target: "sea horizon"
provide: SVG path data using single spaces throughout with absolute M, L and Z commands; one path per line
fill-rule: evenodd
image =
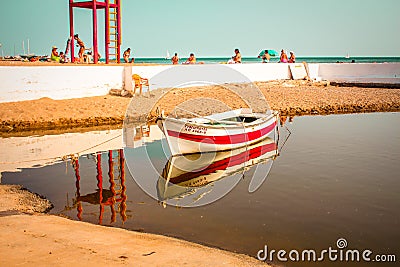
M 296 58 L 296 62 L 319 63 L 396 63 L 400 63 L 400 57 L 391 57 L 389 56 L 385 57 L 381 56 L 379 57 L 373 56 L 375 57 L 356 56 L 347 58 L 343 56 L 334 57 L 334 56 L 300 56 Z M 171 60 L 164 57 L 135 57 L 135 63 L 143 63 L 166 64 L 170 64 Z M 231 58 L 229 57 L 218 56 L 220 57 L 197 57 L 197 62 L 203 62 L 206 64 L 211 64 L 226 63 Z M 260 63 L 263 61 L 259 58 L 255 57 L 242 57 L 242 63 Z M 279 57 L 273 57 L 270 59 L 270 63 L 275 63 L 279 62 Z M 180 57 L 180 63 L 185 62 L 187 58 L 186 56 L 184 57 Z M 105 59 L 101 57 L 100 61 L 105 61 Z M 121 57 L 121 63 L 123 60 Z

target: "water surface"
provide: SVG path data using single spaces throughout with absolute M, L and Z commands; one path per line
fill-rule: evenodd
M 256 257 L 258 251 L 268 245 L 269 249 L 299 250 L 308 249 L 322 250 L 331 247 L 336 248 L 336 241 L 340 238 L 345 238 L 350 249 L 370 249 L 376 254 L 396 254 L 398 261 L 400 256 L 398 241 L 400 237 L 400 183 L 399 179 L 400 167 L 400 113 L 375 113 L 367 114 L 295 117 L 293 124 L 286 123 L 292 134 L 276 159 L 266 180 L 256 192 L 250 194 L 247 189 L 255 167 L 247 171 L 230 193 L 212 204 L 195 208 L 166 207 L 143 192 L 133 179 L 124 161 L 134 158 L 138 165 L 143 164 L 143 171 L 133 172 L 135 176 L 147 177 L 144 152 L 152 151 L 151 155 L 155 168 L 162 171 L 169 158 L 159 151 L 162 144 L 160 140 L 145 143 L 134 151 L 125 153 L 121 150 L 79 157 L 79 180 L 76 173 L 77 167 L 69 161 L 39 168 L 26 168 L 19 172 L 3 172 L 2 183 L 22 184 L 29 189 L 47 197 L 55 206 L 51 213 L 62 214 L 74 219 L 129 229 L 162 234 L 242 253 Z M 323 266 L 342 266 L 343 262 L 325 262 L 316 265 Z M 309 266 L 310 263 L 285 262 L 286 266 Z M 382 266 L 397 266 L 392 263 L 381 263 Z M 375 263 L 365 263 L 366 267 Z M 357 267 L 361 263 L 352 263 Z

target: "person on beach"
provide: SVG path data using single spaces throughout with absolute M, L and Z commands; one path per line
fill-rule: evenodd
M 182 64 L 196 64 L 196 59 L 194 55 L 194 53 L 190 53 L 190 55 L 188 59 Z
M 70 36 L 67 40 L 67 41 L 64 54 L 67 55 L 68 55 L 69 51 L 72 38 L 72 36 Z
M 60 56 L 57 50 L 58 48 L 55 46 L 52 47 L 51 57 L 51 61 L 54 61 L 59 63 L 60 61 Z
M 232 56 L 230 60 L 228 60 L 227 64 L 232 64 L 241 63 L 241 55 L 239 51 L 239 49 L 236 49 L 234 50 L 235 54 L 236 55 Z
M 283 63 L 288 63 L 288 59 L 287 55 L 283 49 L 281 50 L 280 61 L 278 62 Z
M 80 48 L 78 53 L 79 61 L 79 62 L 83 62 L 83 55 L 85 51 L 85 46 L 83 42 L 79 37 L 77 33 L 76 35 L 75 33 L 74 38 L 77 42 L 77 45 L 76 46 Z
M 59 54 L 60 58 L 60 61 L 58 62 L 62 63 L 66 63 L 66 58 L 64 52 L 60 52 Z
M 175 53 L 173 57 L 171 59 L 173 65 L 179 64 L 179 58 L 177 53 Z
M 129 59 L 131 50 L 132 49 L 128 48 L 124 51 L 123 56 L 123 58 L 125 62 L 125 63 L 129 63 Z
M 88 53 L 83 55 L 83 62 L 86 63 L 92 63 L 93 59 L 92 53 L 90 50 Z
M 239 63 L 243 62 L 241 60 L 242 57 L 240 53 L 239 49 L 235 49 L 234 51 L 235 53 L 235 57 L 234 55 L 233 60 L 235 63 Z
M 295 56 L 293 51 L 290 51 L 290 54 L 289 61 L 287 62 L 291 63 L 295 63 Z
M 269 52 L 270 51 L 266 50 L 265 50 L 263 55 L 262 53 L 262 57 L 259 55 L 258 58 L 259 58 L 261 57 L 262 59 L 262 63 L 268 63 L 270 61 L 270 57 Z

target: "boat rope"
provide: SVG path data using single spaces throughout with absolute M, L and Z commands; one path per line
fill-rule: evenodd
M 280 137 L 279 124 L 279 112 L 277 112 L 275 113 L 276 121 L 276 132 L 274 138 L 276 138 L 276 155 L 280 154 L 279 153 L 279 141 Z
M 14 164 L 25 163 L 41 161 L 49 161 L 54 162 L 58 160 L 63 160 L 63 161 L 67 160 L 71 158 L 73 159 L 78 157 L 84 152 L 97 147 L 113 140 L 123 135 L 121 134 L 120 134 L 116 136 L 100 143 L 92 146 L 88 148 L 82 150 L 76 153 L 72 153 L 67 155 L 61 156 L 53 157 L 38 159 L 27 160 L 8 162 L 0 162 L 0 164 Z
M 285 127 L 286 129 L 289 133 L 286 137 L 283 144 L 282 145 L 281 150 L 282 150 L 288 139 L 291 134 L 291 132 L 287 127 L 286 125 Z
M 201 118 L 202 116 L 200 114 L 193 112 L 190 111 L 185 109 L 178 106 L 176 106 L 175 109 L 180 109 L 181 110 L 197 117 Z M 175 111 L 175 116 L 176 114 L 176 110 Z M 209 120 L 211 120 L 210 118 Z
M 84 152 L 86 151 L 94 148 L 109 142 L 118 138 L 122 136 L 122 133 L 115 136 L 114 137 L 104 141 L 98 144 L 94 145 L 90 147 L 80 151 L 76 153 L 74 153 L 74 155 L 78 155 L 78 156 Z
M 289 134 L 286 137 L 283 143 L 281 148 L 279 149 L 280 148 L 276 148 L 280 151 L 278 151 L 279 154 L 281 150 L 282 150 L 286 143 L 292 132 L 290 130 L 287 126 L 286 123 L 284 126 L 286 130 L 287 130 Z M 278 134 L 278 140 L 277 144 L 279 145 L 279 127 L 277 124 Z
M 200 114 L 193 112 L 190 111 L 180 107 L 176 106 L 175 108 L 179 109 L 186 112 L 199 118 L 203 118 L 210 121 L 212 123 L 218 122 L 221 123 L 228 124 L 232 124 L 237 125 L 242 123 L 240 122 L 241 123 L 230 121 L 217 120 L 210 118 L 209 118 L 206 116 L 201 116 Z M 176 115 L 176 110 L 175 113 Z

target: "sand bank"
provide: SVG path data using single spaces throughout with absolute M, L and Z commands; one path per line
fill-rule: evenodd
M 192 266 L 267 266 L 261 262 L 242 254 L 237 254 L 163 236 L 128 231 L 123 229 L 113 228 L 75 221 L 56 216 L 36 213 L 46 211 L 51 203 L 25 190 L 21 190 L 20 186 L 0 185 L 0 266 L 12 266 L 16 265 L 29 266 L 45 265 L 50 266 L 87 266 L 91 265 L 102 266 L 175 266 L 179 265 Z
M 151 96 L 147 93 L 143 96 L 136 96 L 129 98 L 109 95 L 76 99 L 54 100 L 47 98 L 35 100 L 5 103 L 0 103 L 0 132 L 7 133 L 38 129 L 55 129 L 75 127 L 90 127 L 104 125 L 122 125 L 125 113 L 130 102 L 132 100 L 130 115 L 134 120 L 145 121 L 151 109 L 156 106 L 168 113 L 178 104 L 183 101 L 194 98 L 207 98 L 215 96 L 233 109 L 242 105 L 244 101 L 232 93 L 217 86 L 212 87 L 195 88 L 197 89 L 183 88 L 170 93 L 160 101 L 157 100 L 164 94 L 166 90 L 160 89 L 151 92 Z M 326 82 L 314 83 L 316 82 L 284 80 L 282 81 L 260 82 L 256 83 L 271 108 L 280 111 L 282 115 L 289 116 L 373 112 L 383 112 L 400 111 L 400 89 L 376 88 L 345 87 L 333 86 Z

